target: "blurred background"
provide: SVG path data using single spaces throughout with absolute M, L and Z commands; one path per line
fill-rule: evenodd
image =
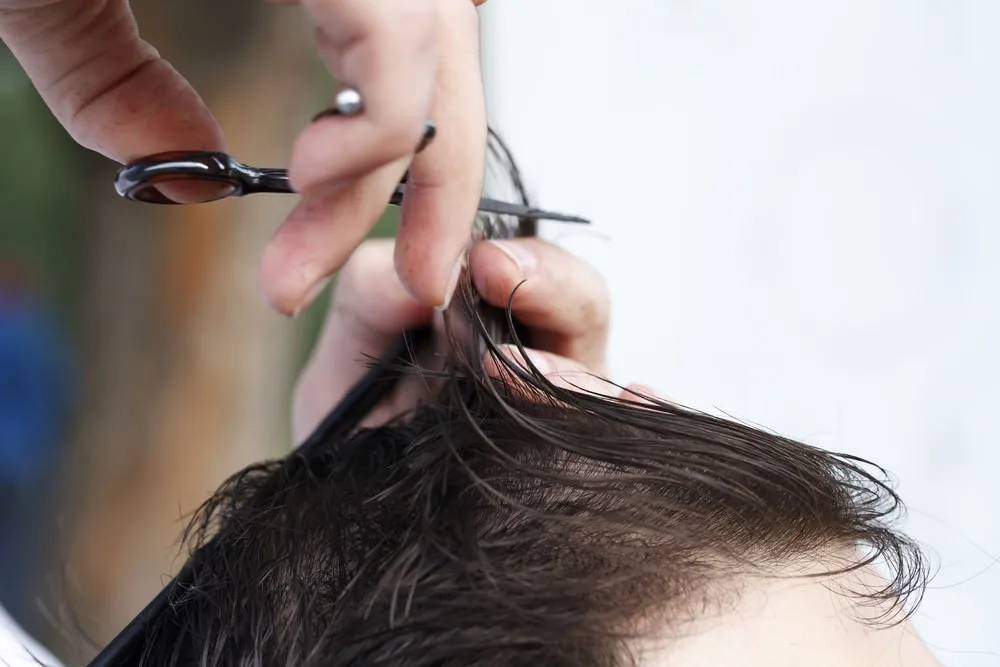
M 491 121 L 511 145 L 539 205 L 588 214 L 597 223 L 591 232 L 544 230 L 606 271 L 615 299 L 612 361 L 617 380 L 649 382 L 683 403 L 745 419 L 818 445 L 869 457 L 894 472 L 911 513 L 904 527 L 928 548 L 940 571 L 916 622 L 945 664 L 966 667 L 1000 666 L 1000 495 L 997 489 L 1000 383 L 999 263 L 1000 177 L 1000 5 L 993 0 L 681 1 L 651 0 L 494 0 L 483 7 L 484 64 Z M 110 187 L 116 166 L 71 144 L 0 46 L 0 604 L 69 664 L 81 664 L 109 639 L 178 569 L 177 542 L 185 517 L 228 474 L 249 462 L 288 450 L 288 394 L 323 316 L 323 301 L 295 322 L 272 314 L 256 291 L 258 255 L 294 198 L 258 197 L 197 207 L 158 208 L 120 201 Z M 255 166 L 285 165 L 292 138 L 327 101 L 334 87 L 313 54 L 311 31 L 299 12 L 242 0 L 133 0 L 143 33 L 200 89 L 226 132 L 233 155 Z M 392 234 L 396 220 L 388 215 L 374 233 Z
M 80 664 L 94 653 L 85 636 L 102 646 L 155 594 L 180 564 L 177 545 L 184 520 L 225 477 L 250 462 L 286 453 L 290 444 L 289 392 L 321 323 L 326 299 L 293 322 L 270 311 L 257 291 L 257 263 L 265 243 L 295 202 L 295 197 L 260 197 L 193 207 L 150 207 L 118 199 L 112 186 L 117 164 L 78 148 L 54 121 L 8 52 L 0 45 L 0 484 L 0 603 L 31 632 L 71 664 Z M 299 11 L 243 0 L 137 0 L 131 3 L 147 39 L 198 87 L 224 129 L 233 155 L 256 166 L 285 166 L 293 138 L 330 99 L 334 87 L 314 53 L 311 27 Z M 389 212 L 374 234 L 392 234 L 396 219 Z
M 1000 1 L 982 0 L 494 0 L 482 6 L 488 106 L 495 126 L 508 141 L 541 206 L 577 210 L 595 219 L 597 235 L 557 232 L 559 239 L 605 269 L 614 299 L 610 360 L 618 382 L 646 381 L 682 403 L 754 423 L 822 447 L 861 455 L 889 469 L 910 512 L 902 528 L 924 546 L 938 571 L 915 620 L 916 628 L 948 667 L 1000 667 L 1000 420 L 1000 261 Z

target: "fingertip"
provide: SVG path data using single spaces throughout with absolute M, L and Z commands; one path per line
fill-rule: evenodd
M 289 254 L 282 244 L 272 241 L 264 250 L 259 265 L 258 288 L 266 303 L 274 310 L 289 317 L 296 317 L 318 296 L 326 282 L 320 271 L 312 271 L 305 267 L 294 270 L 289 266 Z
M 476 244 L 470 254 L 469 264 L 473 283 L 478 291 L 489 304 L 503 308 L 509 303 L 512 296 L 519 287 L 533 272 L 538 262 L 528 243 L 516 241 L 506 241 L 489 240 Z
M 293 309 L 289 304 L 287 299 L 283 296 L 282 291 L 275 288 L 276 277 L 280 274 L 275 267 L 276 263 L 272 247 L 269 243 L 265 248 L 258 263 L 258 291 L 265 302 L 272 310 L 290 317 Z
M 227 147 L 220 126 L 203 100 L 184 78 L 164 59 L 156 57 L 150 59 L 116 84 L 114 89 L 95 96 L 82 107 L 65 109 L 66 105 L 56 105 L 62 119 L 71 114 L 65 123 L 71 134 L 81 145 L 123 164 L 146 156 L 169 151 L 184 150 L 226 151 Z M 114 123 L 107 122 L 109 117 L 114 118 Z
M 449 250 L 449 246 L 441 243 L 435 244 L 428 244 L 425 237 L 420 237 L 415 242 L 413 233 L 408 232 L 404 220 L 401 224 L 394 255 L 394 265 L 401 283 L 406 290 L 417 302 L 439 310 L 444 310 L 449 306 L 456 291 L 460 277 L 468 265 L 468 257 L 463 244 L 457 253 Z
M 393 187 L 405 169 L 405 163 L 390 164 L 363 178 L 335 187 L 327 187 L 305 196 L 286 218 L 270 241 L 261 261 L 261 279 L 265 298 L 279 312 L 292 315 L 308 306 L 315 294 L 316 285 L 342 269 L 362 244 L 381 213 Z M 392 266 L 387 249 L 383 249 L 385 266 L 391 271 Z
M 290 316 L 296 318 L 306 309 L 310 307 L 320 296 L 332 280 L 332 276 L 324 276 L 319 279 L 307 289 L 302 297 L 298 299 Z

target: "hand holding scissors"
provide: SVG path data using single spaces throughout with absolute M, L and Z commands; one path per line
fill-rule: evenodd
M 337 81 L 360 92 L 363 110 L 353 115 L 323 115 L 301 132 L 292 150 L 288 178 L 303 200 L 266 247 L 260 268 L 264 295 L 277 310 L 289 314 L 304 308 L 323 281 L 338 270 L 369 232 L 406 171 L 410 170 L 395 266 L 408 291 L 426 305 L 444 305 L 468 238 L 482 186 L 486 138 L 486 117 L 479 63 L 477 0 L 273 0 L 278 4 L 299 5 L 315 23 L 318 54 Z M 226 151 L 220 128 L 196 92 L 139 34 L 127 0 L 0 0 L 0 39 L 10 48 L 63 126 L 82 145 L 122 163 L 176 149 Z M 428 117 L 444 128 L 433 145 L 413 160 Z

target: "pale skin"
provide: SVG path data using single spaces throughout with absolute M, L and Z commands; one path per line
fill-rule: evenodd
M 292 148 L 289 163 L 291 183 L 302 195 L 301 204 L 288 216 L 264 251 L 259 279 L 265 299 L 279 312 L 294 316 L 311 302 L 327 279 L 342 267 L 379 218 L 396 183 L 409 165 L 410 177 L 394 264 L 402 285 L 422 305 L 443 307 L 450 299 L 483 181 L 486 144 L 486 116 L 479 62 L 478 5 L 486 0 L 280 0 L 274 4 L 297 5 L 315 22 L 318 54 L 335 78 L 360 90 L 366 111 L 358 117 L 326 118 L 303 129 Z M 159 152 L 181 150 L 225 150 L 224 134 L 195 90 L 139 34 L 127 0 L 0 0 L 0 38 L 12 51 L 58 120 L 78 143 L 121 163 Z M 437 123 L 438 135 L 426 150 L 414 157 L 428 117 Z
M 705 667 L 723 665 L 741 667 L 934 667 L 939 665 L 908 622 L 880 630 L 862 621 L 872 613 L 843 591 L 879 586 L 878 576 L 871 570 L 824 579 L 801 579 L 821 558 L 808 557 L 803 563 L 789 563 L 766 573 L 738 579 L 735 603 L 681 625 L 667 624 L 649 629 L 649 639 L 633 647 L 644 667 Z M 536 238 L 477 243 L 471 251 L 469 265 L 474 285 L 490 304 L 505 306 L 515 285 L 522 283 L 512 303 L 513 315 L 532 329 L 532 341 L 540 347 L 528 350 L 534 364 L 558 385 L 615 394 L 634 400 L 659 396 L 650 386 L 635 384 L 623 391 L 598 378 L 607 376 L 606 347 L 610 313 L 608 292 L 599 273 L 570 253 Z M 365 371 L 366 356 L 382 353 L 404 328 L 432 324 L 439 314 L 411 297 L 393 269 L 393 241 L 369 241 L 360 247 L 342 272 L 324 330 L 298 385 L 293 406 L 295 438 L 300 442 Z M 427 398 L 424 384 L 417 382 L 404 386 L 374 413 L 376 423 Z M 507 350 L 512 360 L 519 360 L 516 350 Z
M 801 574 L 826 572 L 815 565 L 808 568 L 787 564 L 764 576 L 746 577 L 738 582 L 740 593 L 735 604 L 681 626 L 664 629 L 639 646 L 642 667 L 713 667 L 721 665 L 739 667 L 941 667 L 909 621 L 891 626 L 878 626 L 868 622 L 887 607 L 874 608 L 860 604 L 853 592 L 878 590 L 885 584 L 874 571 L 867 568 L 859 572 L 816 579 L 803 579 Z

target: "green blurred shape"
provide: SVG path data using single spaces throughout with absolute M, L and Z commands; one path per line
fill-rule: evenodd
M 65 307 L 69 298 L 68 290 L 74 272 L 77 229 L 71 214 L 71 207 L 76 198 L 75 188 L 79 180 L 75 167 L 78 163 L 73 151 L 75 146 L 48 110 L 8 51 L 0 49 L 0 144 L 3 148 L 0 160 L 0 201 L 3 205 L 0 221 L 0 262 L 12 260 L 27 267 L 40 281 L 42 290 Z

